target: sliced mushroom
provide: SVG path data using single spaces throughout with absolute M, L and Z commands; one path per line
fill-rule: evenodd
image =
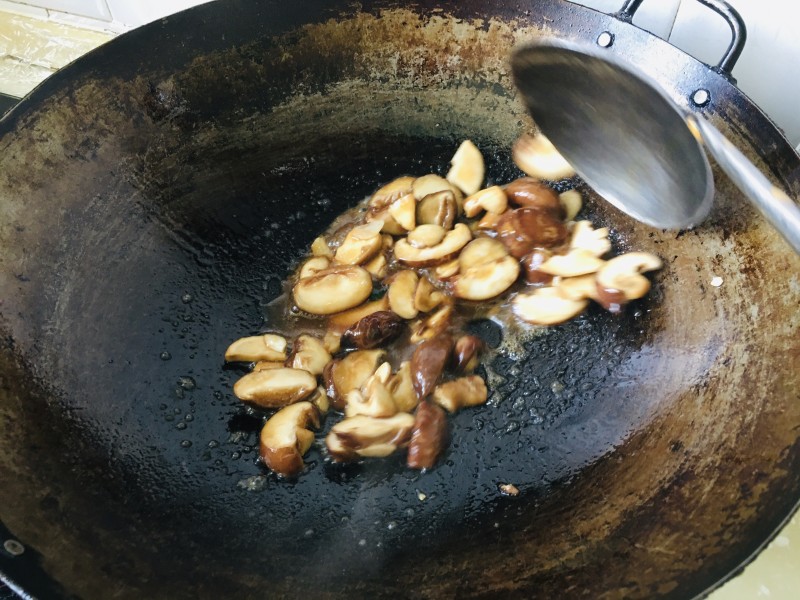
M 349 392 L 359 389 L 376 370 L 387 354 L 383 350 L 358 350 L 347 354 L 343 359 L 332 361 L 326 369 L 325 377 L 328 394 L 334 406 L 338 409 L 342 409 L 344 405 L 344 398 Z
M 412 319 L 416 317 L 419 312 L 415 305 L 414 301 L 415 291 L 418 285 L 419 277 L 416 272 L 409 270 L 404 270 L 396 273 L 390 281 L 388 290 L 386 296 L 391 310 L 404 319 Z
M 561 296 L 570 300 L 581 300 L 590 299 L 598 301 L 599 299 L 595 274 L 588 274 L 582 276 L 565 278 L 560 280 L 555 288 Z
M 312 256 L 332 258 L 333 257 L 333 253 L 328 245 L 326 238 L 323 236 L 319 236 L 312 242 L 311 247 Z
M 440 243 L 444 238 L 447 232 L 445 228 L 439 225 L 431 224 L 424 224 L 411 231 L 410 231 L 406 239 L 414 248 L 428 248 L 433 247 Z
M 611 259 L 597 272 L 596 277 L 598 289 L 616 290 L 622 293 L 628 301 L 643 297 L 650 288 L 650 281 L 640 273 L 642 273 L 662 268 L 662 262 L 657 256 L 644 252 L 631 252 Z
M 448 191 L 452 193 L 456 201 L 460 203 L 462 195 L 460 190 L 444 178 L 438 175 L 430 174 L 417 178 L 414 182 L 412 188 L 413 193 L 417 201 L 421 201 L 427 196 L 444 191 Z
M 390 455 L 399 448 L 404 447 L 408 444 L 415 421 L 414 416 L 402 412 L 388 418 L 377 418 L 361 415 L 347 418 L 334 425 L 326 439 L 326 445 L 333 460 L 339 462 L 354 460 L 360 457 L 381 457 Z
M 348 393 L 345 398 L 345 416 L 350 417 L 358 415 L 362 415 L 380 418 L 386 418 L 394 415 L 399 411 L 387 386 L 388 375 L 391 371 L 390 363 L 384 363 L 376 371 L 362 386 L 360 390 L 354 390 Z
M 427 277 L 423 276 L 419 278 L 414 297 L 414 307 L 421 312 L 426 313 L 434 309 L 443 303 L 446 299 L 446 295 L 436 289 Z
M 338 264 L 359 265 L 368 261 L 381 251 L 383 241 L 380 234 L 381 228 L 379 222 L 370 222 L 363 225 L 354 227 L 347 235 L 342 243 L 335 252 L 334 259 Z
M 464 199 L 464 215 L 470 218 L 477 216 L 482 211 L 486 211 L 489 213 L 499 215 L 506 211 L 508 206 L 508 198 L 503 189 L 499 186 L 492 186 L 476 192 Z
M 341 336 L 343 332 L 368 315 L 376 312 L 389 310 L 389 301 L 386 294 L 381 298 L 361 305 L 346 311 L 331 316 L 328 320 L 328 330 Z
M 376 210 L 384 209 L 400 198 L 411 193 L 415 178 L 410 176 L 404 176 L 396 179 L 378 189 L 371 197 L 369 203 L 370 209 Z
M 544 272 L 540 270 L 541 266 L 552 256 L 552 253 L 543 249 L 538 249 L 524 256 L 520 262 L 522 268 L 525 275 L 526 281 L 530 284 L 547 284 L 551 283 L 553 279 L 553 275 Z
M 286 358 L 287 341 L 284 337 L 274 334 L 263 334 L 265 335 L 251 336 L 242 338 L 232 343 L 225 352 L 225 361 L 230 362 L 276 361 L 283 362 Z
M 488 393 L 487 388 L 483 379 L 476 375 L 464 377 L 438 385 L 433 393 L 433 400 L 452 414 L 463 408 L 483 404 L 487 401 Z
M 587 251 L 599 258 L 611 250 L 611 244 L 608 238 L 609 232 L 608 228 L 603 228 L 593 229 L 591 222 L 585 220 L 576 222 L 572 228 L 570 244 L 570 249 L 579 249 Z
M 513 311 L 521 319 L 532 324 L 543 325 L 555 325 L 566 321 L 580 314 L 588 304 L 588 300 L 570 300 L 560 295 L 557 289 L 549 287 L 535 289 L 532 293 L 518 294 L 513 301 Z
M 293 289 L 293 295 L 295 303 L 300 309 L 309 313 L 321 315 L 327 315 L 343 311 L 357 306 L 367 299 L 372 291 L 372 277 L 365 269 L 354 265 L 337 265 L 319 272 L 313 276 L 298 280 Z
M 478 366 L 480 354 L 485 349 L 485 343 L 479 337 L 472 335 L 464 335 L 457 339 L 455 343 L 453 355 L 455 370 L 464 373 L 470 373 Z
M 446 235 L 440 243 L 430 248 L 416 248 L 403 239 L 397 241 L 394 248 L 395 257 L 402 263 L 414 267 L 422 267 L 435 266 L 451 260 L 472 238 L 472 234 L 466 225 L 459 223 L 450 231 Z
M 391 394 L 398 411 L 405 412 L 410 412 L 414 410 L 418 404 L 419 400 L 413 386 L 409 361 L 403 361 L 396 373 L 388 380 L 387 387 Z
M 318 386 L 316 390 L 308 397 L 307 401 L 314 405 L 318 410 L 321 417 L 324 417 L 330 409 L 330 402 L 325 389 L 323 386 Z
M 550 213 L 532 208 L 522 208 L 506 212 L 499 220 L 496 229 L 500 241 L 505 245 L 512 256 L 519 258 L 537 248 L 548 248 L 557 246 L 563 243 L 568 238 L 568 231 L 564 224 Z
M 413 430 L 409 444 L 407 459 L 407 467 L 415 469 L 427 469 L 432 468 L 445 448 L 447 441 L 447 418 L 441 407 L 428 401 L 423 401 L 418 406 L 415 413 Z
M 394 242 L 394 238 L 390 235 L 386 233 L 384 233 L 383 235 L 382 233 L 383 246 L 384 250 L 389 250 L 393 248 Z
M 512 182 L 505 186 L 505 192 L 509 201 L 518 206 L 528 208 L 536 208 L 550 213 L 555 217 L 559 219 L 563 218 L 565 212 L 558 195 L 554 190 L 539 180 L 528 177 L 523 177 Z
M 406 233 L 406 230 L 390 215 L 388 207 L 378 210 L 371 209 L 366 213 L 365 220 L 368 223 L 372 223 L 381 222 L 381 232 L 385 234 L 398 235 L 402 235 Z
M 285 365 L 285 361 L 268 361 L 262 360 L 257 362 L 256 362 L 253 368 L 253 371 L 261 371 L 274 369 L 279 368 L 283 368 Z
M 462 270 L 455 280 L 453 291 L 455 296 L 463 299 L 476 301 L 494 298 L 507 290 L 518 279 L 520 272 L 520 266 L 517 260 L 507 255 L 503 258 L 499 259 L 473 267 L 466 271 Z
M 588 251 L 581 249 L 574 249 L 563 255 L 553 255 L 542 264 L 539 268 L 540 271 L 551 275 L 565 277 L 574 277 L 594 273 L 598 271 L 606 262 L 598 258 Z
M 381 279 L 386 276 L 388 269 L 388 265 L 386 257 L 383 252 L 379 252 L 376 256 L 363 264 L 363 268 L 369 272 L 375 279 Z
M 457 187 L 467 195 L 476 193 L 480 188 L 485 175 L 485 169 L 484 160 L 480 151 L 471 140 L 465 140 L 461 144 L 451 160 L 451 167 L 445 179 Z
M 507 213 L 497 214 L 487 212 L 481 219 L 477 224 L 477 228 L 483 230 L 496 230 L 498 224 L 502 218 L 502 214 L 506 214 Z
M 581 210 L 583 202 L 581 195 L 577 190 L 570 190 L 559 194 L 559 199 L 564 210 L 564 218 L 569 221 L 573 220 Z
M 413 194 L 409 193 L 401 197 L 392 203 L 389 207 L 388 212 L 401 227 L 408 231 L 413 230 L 416 226 L 416 215 L 417 201 Z
M 318 428 L 320 424 L 317 408 L 309 402 L 298 402 L 280 410 L 269 419 L 262 429 L 260 435 L 260 455 L 269 469 L 284 476 L 295 476 L 304 469 L 303 455 L 307 452 L 314 440 L 314 433 L 307 428 L 312 427 Z
M 233 393 L 240 399 L 265 408 L 275 408 L 285 406 L 304 399 L 310 395 L 317 387 L 316 378 L 306 370 L 285 367 L 272 370 L 254 371 L 245 375 L 234 384 Z
M 326 349 L 322 341 L 312 336 L 303 334 L 299 336 L 295 341 L 292 352 L 287 361 L 287 365 L 295 369 L 302 369 L 307 371 L 313 375 L 321 375 L 328 362 L 332 359 L 331 355 Z
M 324 270 L 329 268 L 331 263 L 330 259 L 325 256 L 314 256 L 303 263 L 299 272 L 299 279 L 311 277 Z
M 450 358 L 453 347 L 453 341 L 450 336 L 445 335 L 427 340 L 418 345 L 413 354 L 410 363 L 410 369 L 413 387 L 418 399 L 423 400 L 430 394 L 436 385 Z
M 476 266 L 497 260 L 508 256 L 508 252 L 504 245 L 497 240 L 487 237 L 480 237 L 473 240 L 466 245 L 459 256 L 459 271 L 463 273 Z
M 560 154 L 549 140 L 542 133 L 535 136 L 523 135 L 517 141 L 512 148 L 512 158 L 515 164 L 526 174 L 537 178 L 549 180 L 557 180 L 574 176 L 575 172 L 573 168 Z
M 411 343 L 415 343 L 435 337 L 447 330 L 450 324 L 454 308 L 450 305 L 446 305 L 430 315 L 427 318 L 416 321 L 411 325 L 411 334 L 410 339 Z
M 429 194 L 419 201 L 416 208 L 415 218 L 418 226 L 428 224 L 438 225 L 447 230 L 451 229 L 458 215 L 458 204 L 455 194 L 449 190 L 445 190 Z
M 336 353 L 340 350 L 341 344 L 341 333 L 333 330 L 328 330 L 325 334 L 323 340 L 323 344 L 326 350 L 332 355 Z
M 369 349 L 386 344 L 400 335 L 405 328 L 405 323 L 398 315 L 391 311 L 378 311 L 364 317 L 345 331 L 342 336 L 342 341 L 344 345 L 364 349 Z
M 455 275 L 459 272 L 459 263 L 458 259 L 452 260 L 437 266 L 433 269 L 433 273 L 439 280 L 447 279 Z

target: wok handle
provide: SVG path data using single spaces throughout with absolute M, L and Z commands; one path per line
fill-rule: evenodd
M 727 23 L 731 30 L 731 42 L 721 60 L 712 70 L 724 76 L 733 83 L 736 83 L 731 73 L 743 50 L 747 39 L 747 32 L 745 24 L 739 12 L 724 0 L 696 0 L 701 4 L 709 8 L 721 16 Z M 624 6 L 613 16 L 625 22 L 631 23 L 634 15 L 644 0 L 626 0 Z
M 705 146 L 728 176 L 793 248 L 800 255 L 800 209 L 792 199 L 772 183 L 729 141 L 713 126 L 703 119 L 690 114 L 686 116 L 688 127 L 701 138 Z

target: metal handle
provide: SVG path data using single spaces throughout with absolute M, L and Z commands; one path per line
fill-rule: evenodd
M 781 190 L 772 184 L 757 168 L 714 127 L 703 119 L 690 114 L 686 116 L 688 125 L 693 131 L 698 132 L 708 150 L 728 176 L 778 231 L 799 255 L 800 253 L 800 208 Z
M 740 14 L 729 4 L 723 0 L 696 0 L 700 3 L 722 16 L 731 29 L 731 42 L 719 63 L 711 68 L 734 83 L 736 82 L 731 73 L 743 50 L 747 39 L 747 33 L 745 24 Z M 625 22 L 631 23 L 634 15 L 644 0 L 626 0 L 624 6 L 613 16 Z

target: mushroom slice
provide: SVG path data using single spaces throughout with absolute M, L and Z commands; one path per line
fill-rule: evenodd
M 326 350 L 332 355 L 336 353 L 340 350 L 341 346 L 341 333 L 333 330 L 328 330 L 325 334 L 323 340 L 323 344 Z
M 407 467 L 417 469 L 427 469 L 432 468 L 445 448 L 447 441 L 447 418 L 441 407 L 429 401 L 424 401 L 416 408 L 414 425 L 407 455 Z
M 564 218 L 569 221 L 573 220 L 581 210 L 583 203 L 581 195 L 577 190 L 569 190 L 558 195 L 565 214 Z
M 322 341 L 312 336 L 303 334 L 299 336 L 295 341 L 292 352 L 287 362 L 287 366 L 297 369 L 302 369 L 307 371 L 313 375 L 321 375 L 326 365 L 332 358 L 330 354 L 326 349 Z
M 386 257 L 384 253 L 380 252 L 373 258 L 363 264 L 363 268 L 368 271 L 371 275 L 377 279 L 381 279 L 386 276 L 388 269 L 388 265 Z
M 429 312 L 440 305 L 446 300 L 446 296 L 441 292 L 436 289 L 427 277 L 421 276 L 418 282 L 414 296 L 414 307 L 421 312 L 425 313 Z
M 451 191 L 456 201 L 460 202 L 462 197 L 461 191 L 447 180 L 438 175 L 430 174 L 417 178 L 414 182 L 412 188 L 413 193 L 418 202 L 423 200 L 426 196 L 444 191 Z
M 560 281 L 555 288 L 562 297 L 575 301 L 587 299 L 598 301 L 598 294 L 596 278 L 596 274 L 588 274 L 582 276 L 565 278 Z
M 398 235 L 402 235 L 406 233 L 406 230 L 390 215 L 388 207 L 380 210 L 374 210 L 370 209 L 367 213 L 365 219 L 366 223 L 381 223 L 381 232 L 385 234 Z
M 333 254 L 324 236 L 319 236 L 312 242 L 311 247 L 311 251 L 313 256 L 320 257 L 325 257 L 332 258 Z
M 225 361 L 230 362 L 278 361 L 283 362 L 286 358 L 286 352 L 287 342 L 285 338 L 279 335 L 273 334 L 264 334 L 264 335 L 244 337 L 232 343 L 225 352 Z
M 377 418 L 361 415 L 347 418 L 334 425 L 326 439 L 326 445 L 333 460 L 338 462 L 354 460 L 360 457 L 382 457 L 390 455 L 400 447 L 404 447 L 408 444 L 415 421 L 415 417 L 407 413 L 398 413 L 388 418 Z
M 395 257 L 402 263 L 414 267 L 422 267 L 435 266 L 451 260 L 473 237 L 467 225 L 460 223 L 445 235 L 444 239 L 438 245 L 428 248 L 416 248 L 407 241 L 402 239 L 397 241 L 394 248 Z
M 437 245 L 443 240 L 447 232 L 445 228 L 439 225 L 433 224 L 424 224 L 411 231 L 410 231 L 406 239 L 414 248 L 429 248 Z
M 331 260 L 325 256 L 314 256 L 303 263 L 299 271 L 299 279 L 301 279 L 314 276 L 319 272 L 329 268 Z
M 307 401 L 314 405 L 318 410 L 321 417 L 324 417 L 330 409 L 330 402 L 325 389 L 323 386 L 318 386 L 316 390 L 307 398 Z
M 328 388 L 329 396 L 336 407 L 341 408 L 346 395 L 351 391 L 360 389 L 367 379 L 374 374 L 379 365 L 384 359 L 387 353 L 383 350 L 358 350 L 348 354 L 340 360 L 332 361 L 330 368 L 330 384 Z
M 265 408 L 275 408 L 282 407 L 307 398 L 317 387 L 316 378 L 306 370 L 285 367 L 270 370 L 254 371 L 245 375 L 234 384 L 233 393 L 241 400 L 252 403 Z
M 282 368 L 285 366 L 285 361 L 270 361 L 262 360 L 257 362 L 256 362 L 253 368 L 253 371 L 261 371 Z
M 578 249 L 588 251 L 597 257 L 601 257 L 611 250 L 611 244 L 608 238 L 609 232 L 608 228 L 603 228 L 593 229 L 592 225 L 590 221 L 583 220 L 575 223 L 572 228 L 570 243 L 570 249 Z
M 388 380 L 387 387 L 391 394 L 398 411 L 403 412 L 410 412 L 415 409 L 419 401 L 413 386 L 409 361 L 403 361 L 396 373 Z
M 527 283 L 540 285 L 543 284 L 550 284 L 553 279 L 553 275 L 541 271 L 540 269 L 543 264 L 552 257 L 552 253 L 544 249 L 536 249 L 523 257 L 520 262 Z
M 453 312 L 453 307 L 450 305 L 445 305 L 437 311 L 431 314 L 425 319 L 412 323 L 411 328 L 412 332 L 409 340 L 414 343 L 430 339 L 442 333 L 449 327 Z
M 657 256 L 644 252 L 631 252 L 611 259 L 596 273 L 597 287 L 606 290 L 615 290 L 621 292 L 628 301 L 643 297 L 650 289 L 650 281 L 640 273 L 642 273 L 662 268 L 662 262 Z
M 381 228 L 380 223 L 374 221 L 353 228 L 347 235 L 342 243 L 336 251 L 334 257 L 335 261 L 342 264 L 358 265 L 368 261 L 378 253 L 382 248 L 383 241 L 380 234 Z
M 405 330 L 405 322 L 395 313 L 391 311 L 379 311 L 364 317 L 345 331 L 342 335 L 342 343 L 348 346 L 363 349 L 369 349 L 384 345 L 399 336 Z
M 541 264 L 538 268 L 539 271 L 555 276 L 568 277 L 574 277 L 594 273 L 598 271 L 605 263 L 589 251 L 581 249 L 573 249 L 565 255 L 553 255 Z
M 409 176 L 402 176 L 381 187 L 374 193 L 370 199 L 369 204 L 370 209 L 376 210 L 384 209 L 400 198 L 412 192 L 412 187 L 416 178 Z
M 504 213 L 500 214 L 496 214 L 487 212 L 481 219 L 477 224 L 477 229 L 490 230 L 495 230 L 501 218 Z
M 376 371 L 362 386 L 360 390 L 353 390 L 345 396 L 345 416 L 350 417 L 358 415 L 364 415 L 379 418 L 391 417 L 398 412 L 391 393 L 386 385 L 391 369 L 390 363 L 383 363 Z
M 521 319 L 531 324 L 544 325 L 552 325 L 564 322 L 580 314 L 588 304 L 588 300 L 572 300 L 565 298 L 559 294 L 557 289 L 550 287 L 536 289 L 530 293 L 518 294 L 513 301 L 513 311 Z
M 389 213 L 400 226 L 409 231 L 413 230 L 416 225 L 416 209 L 417 201 L 413 194 L 409 193 L 401 197 L 390 205 L 388 209 Z
M 434 275 L 440 280 L 449 278 L 455 275 L 459 272 L 459 259 L 455 259 L 437 266 L 433 270 Z
M 508 199 L 505 193 L 501 187 L 496 185 L 476 192 L 471 195 L 464 200 L 464 215 L 470 218 L 477 216 L 482 211 L 486 211 L 489 213 L 499 215 L 506 211 L 508 206 Z
M 308 429 L 310 425 L 316 428 L 320 426 L 317 408 L 309 402 L 299 402 L 282 409 L 273 415 L 262 428 L 260 435 L 260 455 L 269 469 L 284 476 L 294 476 L 301 472 L 304 466 L 302 456 L 307 452 L 314 440 L 314 433 Z
M 456 277 L 453 290 L 456 297 L 464 299 L 477 301 L 496 297 L 508 289 L 518 279 L 520 272 L 520 266 L 517 260 L 507 255 L 503 258 L 499 259 L 473 267 L 467 271 L 463 271 Z
M 476 375 L 472 375 L 441 384 L 433 391 L 433 400 L 452 414 L 462 408 L 479 405 L 486 402 L 488 395 L 487 388 L 483 379 Z
M 508 256 L 508 252 L 502 243 L 494 239 L 487 237 L 481 237 L 473 240 L 465 246 L 459 256 L 459 271 L 463 273 L 476 266 L 497 260 Z
M 453 358 L 455 370 L 460 372 L 467 373 L 472 372 L 478 365 L 478 361 L 480 354 L 485 348 L 485 343 L 479 337 L 472 335 L 465 335 L 457 339 L 454 347 Z
M 419 344 L 412 355 L 410 363 L 410 370 L 413 388 L 419 400 L 423 400 L 433 391 L 450 359 L 453 348 L 453 339 L 447 335 L 442 335 Z
M 427 195 L 417 204 L 415 217 L 417 225 L 432 224 L 441 226 L 447 230 L 452 228 L 459 211 L 458 204 L 456 197 L 451 190 L 444 190 Z
M 459 147 L 451 160 L 451 167 L 446 178 L 449 182 L 456 186 L 466 194 L 475 194 L 480 188 L 485 175 L 485 169 L 484 160 L 481 153 L 472 141 L 466 139 Z
M 403 270 L 395 274 L 391 280 L 389 286 L 386 296 L 391 310 L 399 316 L 405 319 L 412 319 L 416 317 L 419 312 L 415 305 L 415 291 L 418 284 L 419 278 L 415 271 L 408 270 Z
M 331 316 L 328 320 L 328 330 L 341 336 L 343 332 L 351 327 L 365 317 L 369 315 L 377 312 L 389 310 L 389 301 L 386 294 L 381 298 L 361 305 L 346 311 Z
M 561 155 L 545 136 L 540 133 L 534 136 L 524 135 L 519 138 L 512 148 L 512 158 L 515 164 L 527 175 L 541 179 L 556 180 L 574 176 L 576 171 Z
M 293 288 L 293 295 L 295 303 L 300 309 L 309 313 L 321 315 L 327 315 L 343 311 L 357 306 L 367 299 L 372 291 L 372 278 L 368 271 L 355 265 L 337 265 L 319 272 L 311 277 L 300 279 Z
M 515 180 L 506 185 L 504 191 L 509 201 L 516 205 L 521 207 L 538 209 L 549 213 L 557 219 L 562 219 L 564 215 L 564 209 L 555 190 L 539 180 L 529 177 L 524 177 Z

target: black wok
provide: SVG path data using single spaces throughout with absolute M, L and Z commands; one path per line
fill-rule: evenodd
M 609 52 L 632 61 L 662 84 L 678 103 L 703 113 L 794 198 L 800 194 L 800 160 L 771 122 L 729 80 L 724 69 L 713 70 L 624 21 L 564 2 L 417 4 L 220 0 L 126 34 L 50 78 L 0 122 L 0 508 L 3 540 L 18 540 L 0 552 L 2 577 L 38 597 L 128 598 L 225 597 L 686 597 L 702 593 L 729 575 L 763 546 L 800 499 L 799 260 L 715 169 L 718 193 L 710 220 L 692 232 L 658 231 L 633 222 L 595 198 L 585 214 L 615 230 L 615 246 L 655 252 L 667 262 L 649 298 L 615 319 L 600 309 L 520 343 L 519 353 L 495 358 L 492 405 L 453 418 L 453 441 L 441 465 L 428 474 L 409 472 L 399 458 L 346 467 L 330 465 L 317 447 L 307 456 L 308 470 L 295 481 L 279 481 L 256 462 L 257 435 L 264 417 L 240 405 L 229 390 L 240 373 L 222 366 L 224 348 L 237 337 L 269 328 L 262 316 L 301 253 L 334 216 L 395 175 L 443 170 L 459 141 L 471 137 L 485 150 L 490 178 L 501 183 L 518 176 L 509 159 L 510 143 L 531 125 L 511 86 L 506 60 L 513 45 L 543 34 L 593 43 L 602 31 L 614 34 Z M 712 101 L 699 108 L 688 100 L 701 87 Z M 499 484 L 515 483 L 521 495 L 501 498 Z M 499 333 L 479 323 L 476 328 L 496 344 Z

